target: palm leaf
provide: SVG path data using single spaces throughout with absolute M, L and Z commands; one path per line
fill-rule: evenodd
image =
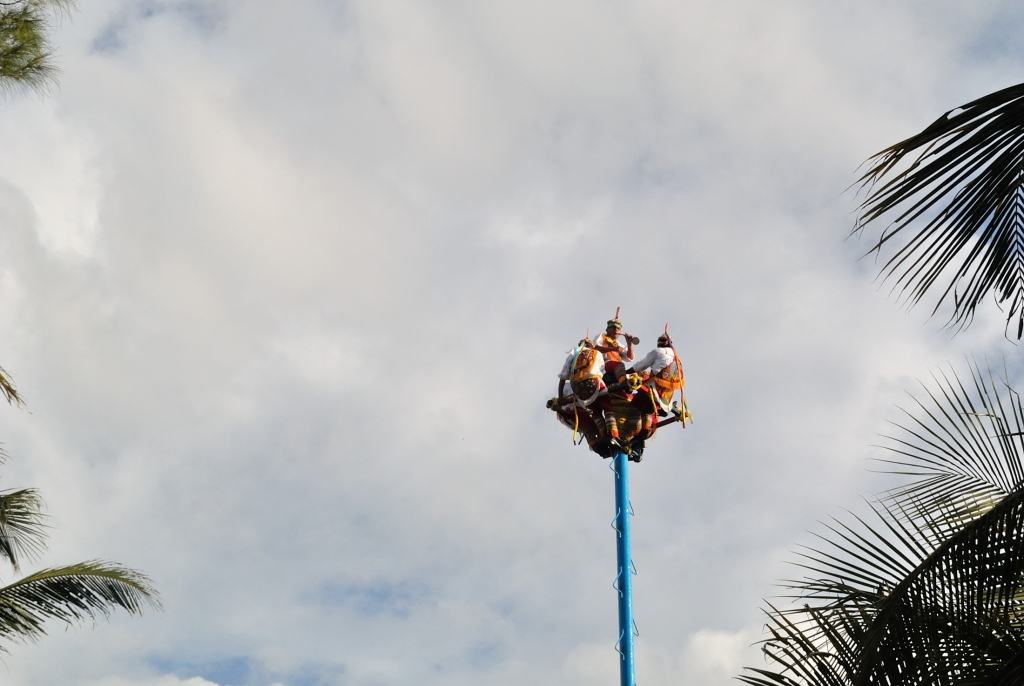
M 932 540 L 928 533 L 878 509 L 879 523 L 859 527 L 836 525 L 825 547 L 805 553 L 801 566 L 816 575 L 786 584 L 803 605 L 795 609 L 769 609 L 770 638 L 762 650 L 779 669 L 760 669 L 741 680 L 761 686 L 795 683 L 817 686 L 880 684 L 979 683 L 1002 668 L 998 655 L 1013 657 L 1024 648 L 1024 496 L 1023 492 L 1005 498 L 998 506 L 977 519 L 914 564 L 901 569 L 899 561 Z M 936 681 L 940 673 L 951 680 Z
M 12 381 L 8 372 L 0 366 L 0 392 L 10 404 L 16 404 L 20 406 L 24 404 L 22 399 Z
M 49 35 L 52 29 L 52 15 L 67 15 L 75 5 L 74 0 L 1 0 L 0 5 L 0 89 L 26 88 L 38 88 L 53 80 L 57 70 L 53 63 Z
M 1024 649 L 1003 662 L 999 670 L 989 677 L 985 682 L 984 686 L 1019 686 L 1019 684 L 1024 683 Z
M 148 578 L 142 573 L 108 562 L 94 560 L 68 566 L 46 569 L 27 576 L 7 586 L 0 588 L 0 638 L 15 640 L 37 639 L 45 633 L 45 621 L 55 619 L 69 624 L 81 620 L 108 616 L 117 606 L 133 614 L 140 614 L 145 604 L 159 609 L 158 595 Z
M 45 549 L 45 528 L 44 517 L 41 511 L 42 501 L 35 489 L 23 489 L 19 490 L 0 492 L 0 557 L 6 557 L 16 572 L 20 566 L 20 557 L 34 558 Z
M 0 10 L 0 85 L 6 88 L 19 87 L 39 87 L 51 80 L 55 72 L 52 62 L 47 32 L 49 28 L 45 16 L 32 6 L 22 5 Z
M 888 444 L 895 457 L 887 461 L 892 469 L 915 476 L 906 486 L 889 491 L 872 506 L 873 516 L 828 524 L 821 545 L 801 551 L 797 563 L 809 576 L 783 583 L 795 608 L 768 608 L 770 638 L 762 646 L 774 668 L 752 670 L 740 679 L 756 686 L 825 686 L 881 684 L 1009 684 L 1024 668 L 1024 485 L 1021 464 L 1024 417 L 1019 396 L 1005 382 L 971 364 L 971 382 L 964 385 L 954 373 L 938 373 Z
M 952 303 L 951 324 L 968 326 L 979 303 L 991 293 L 1000 306 L 1008 306 L 1007 327 L 1016 315 L 1018 319 L 1017 338 L 1024 334 L 1024 122 L 1024 83 L 993 93 L 948 112 L 919 133 L 876 154 L 869 161 L 869 168 L 858 181 L 868 192 L 853 232 L 860 233 L 869 225 L 885 223 L 870 252 L 878 254 L 897 238 L 902 240 L 882 267 L 883 276 L 894 280 L 894 290 L 905 295 L 910 305 L 916 304 L 933 288 L 939 292 L 932 315 L 945 303 Z
M 906 679 L 910 675 L 925 676 L 938 666 L 944 666 L 946 672 L 971 673 L 983 671 L 987 661 L 977 659 L 984 655 L 989 643 L 998 644 L 999 637 L 1006 629 L 1018 635 L 1024 627 L 1017 619 L 1024 610 L 1019 592 L 1024 578 L 1024 491 L 1005 498 L 998 506 L 961 529 L 925 559 L 877 604 L 872 621 L 859 641 L 857 667 L 852 676 L 854 685 L 877 683 L 897 674 L 902 676 L 901 683 L 919 683 Z

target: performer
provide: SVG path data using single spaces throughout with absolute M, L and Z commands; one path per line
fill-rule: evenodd
M 620 308 L 617 308 L 615 317 L 607 322 L 606 332 L 600 335 L 595 344 L 596 350 L 603 354 L 605 358 L 605 371 L 607 375 L 607 383 L 624 382 L 626 374 L 626 369 L 623 358 L 629 361 L 634 360 L 633 343 L 633 337 L 624 333 L 626 342 L 625 346 L 618 342 L 618 338 L 621 334 L 622 324 L 618 317 Z
M 683 391 L 684 379 L 682 367 L 666 326 L 665 333 L 657 339 L 657 347 L 636 364 L 629 372 L 638 374 L 643 381 L 641 388 L 632 398 L 632 407 L 638 411 L 642 418 L 642 426 L 632 443 L 634 451 L 642 455 L 646 440 L 652 436 L 657 429 L 657 417 L 673 413 L 685 428 L 687 419 L 692 419 L 688 411 Z M 681 405 L 673 408 L 672 401 L 676 388 L 681 392 Z
M 602 374 L 605 364 L 602 354 L 596 350 L 593 341 L 585 338 L 567 358 L 559 375 L 558 397 L 560 405 L 575 405 L 577 411 L 591 412 L 602 439 L 607 438 L 610 445 L 619 447 L 618 425 L 611 413 L 611 408 Z M 564 396 L 566 382 L 569 382 L 573 396 Z
M 594 401 L 597 395 L 604 386 L 601 380 L 604 363 L 603 356 L 595 350 L 594 343 L 588 337 L 580 341 L 578 347 L 570 353 L 566 359 L 559 376 L 558 397 L 563 399 L 566 382 L 570 383 L 572 390 L 578 400 L 588 405 Z
M 686 403 L 683 390 L 685 382 L 683 370 L 666 325 L 666 331 L 657 340 L 657 347 L 635 364 L 631 371 L 646 376 L 644 383 L 645 392 L 639 393 L 634 399 L 634 403 L 639 403 L 639 407 L 661 416 L 667 416 L 672 410 L 672 399 L 677 388 L 680 392 L 683 411 L 681 418 L 685 427 L 685 420 L 690 415 L 685 411 Z M 650 374 L 644 374 L 648 369 Z

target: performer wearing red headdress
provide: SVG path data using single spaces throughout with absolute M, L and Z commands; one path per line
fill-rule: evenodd
M 625 347 L 617 340 L 622 333 L 622 323 L 618 318 L 620 308 L 617 308 L 615 318 L 608 320 L 606 332 L 598 336 L 594 347 L 605 356 L 605 371 L 608 375 L 608 384 L 625 381 L 626 368 L 623 360 L 633 361 L 634 357 L 632 336 L 625 334 Z
M 568 405 L 573 408 L 574 424 L 579 424 L 578 418 L 582 412 L 591 414 L 599 433 L 599 438 L 608 438 L 610 446 L 619 446 L 619 437 L 618 426 L 611 414 L 612 409 L 606 385 L 602 377 L 606 365 L 602 354 L 596 350 L 593 342 L 588 339 L 583 339 L 576 350 L 568 356 L 559 375 L 558 402 L 563 406 Z M 566 382 L 570 383 L 573 395 L 568 397 L 563 396 Z
M 677 414 L 684 427 L 687 419 L 691 419 L 686 406 L 685 394 L 683 390 L 685 383 L 683 370 L 666 325 L 665 333 L 657 338 L 657 347 L 636 363 L 631 371 L 640 374 L 644 379 L 642 389 L 633 397 L 633 405 L 640 411 L 644 418 L 644 427 L 639 438 L 644 439 L 650 435 L 654 427 L 655 414 L 663 417 L 671 413 Z M 674 409 L 672 405 L 674 394 L 678 388 L 682 401 L 679 407 Z

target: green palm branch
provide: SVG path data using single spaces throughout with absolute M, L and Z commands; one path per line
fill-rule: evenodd
M 0 589 L 0 638 L 18 641 L 37 639 L 45 633 L 46 620 L 58 620 L 68 624 L 88 618 L 107 617 L 114 608 L 120 607 L 132 614 L 140 614 L 145 605 L 160 608 L 158 595 L 149 578 L 140 572 L 107 562 L 95 560 L 67 566 L 51 568 L 36 572 Z
M 0 557 L 6 558 L 15 571 L 19 571 L 21 559 L 26 557 L 33 558 L 37 556 L 45 549 L 46 527 L 42 511 L 42 501 L 35 489 L 22 489 L 18 490 L 0 492 Z
M 1018 340 L 1024 333 L 1024 123 L 1024 83 L 980 98 L 946 113 L 922 131 L 874 155 L 859 182 L 868 191 L 853 233 L 860 233 L 869 225 L 883 226 L 869 252 L 879 254 L 892 243 L 893 251 L 883 264 L 882 274 L 912 307 L 930 291 L 938 292 L 932 315 L 944 304 L 952 304 L 951 324 L 961 328 L 971 322 L 980 303 L 991 293 L 1000 307 L 1007 307 L 1007 328 L 1016 316 Z
M 872 506 L 872 516 L 843 522 L 832 519 L 818 547 L 802 550 L 797 562 L 807 576 L 783 584 L 794 607 L 767 606 L 769 638 L 762 644 L 770 666 L 751 670 L 740 679 L 755 686 L 819 686 L 941 684 L 1009 684 L 1024 671 L 1024 482 L 1022 478 L 1024 418 L 1020 397 L 1004 382 L 972 365 L 970 383 L 963 385 L 954 373 L 938 374 L 889 441 L 888 469 L 913 477 L 907 485 L 883 494 Z
M 17 390 L 8 372 L 0 366 L 0 394 L 7 400 L 9 404 L 14 404 L 20 406 L 24 405 L 23 400 Z
M 117 607 L 134 614 L 140 613 L 145 605 L 160 608 L 159 597 L 148 577 L 139 572 L 110 562 L 93 560 L 77 564 L 38 571 L 0 588 L 0 640 L 34 640 L 45 634 L 46 620 L 56 620 L 69 624 L 83 619 L 109 615 Z M 0 557 L 6 559 L 17 573 L 23 559 L 36 557 L 45 550 L 46 526 L 40 495 L 33 489 L 0 491 Z
M 38 88 L 53 80 L 57 70 L 53 62 L 52 51 L 49 39 L 53 16 L 70 12 L 74 5 L 73 0 L 0 0 L 0 89 L 8 90 L 20 88 Z

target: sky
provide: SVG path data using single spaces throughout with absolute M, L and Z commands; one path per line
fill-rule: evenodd
M 994 305 L 956 337 L 925 306 L 908 311 L 879 279 L 868 240 L 852 238 L 858 166 L 871 154 L 923 128 L 944 111 L 1021 80 L 1023 10 L 1010 2 L 725 0 L 293 1 L 288 2 L 85 0 L 54 32 L 61 78 L 46 94 L 9 94 L 0 104 L 0 360 L 26 398 L 26 408 L 0 408 L 0 436 L 10 457 L 0 472 L 0 488 L 39 487 L 52 525 L 49 550 L 27 569 L 102 557 L 146 572 L 161 592 L 163 609 L 50 632 L 40 643 L 8 646 L 0 679 L 14 686 L 166 686 L 615 685 L 617 681 L 613 474 L 544 409 L 567 351 L 621 308 L 625 327 L 646 351 L 668 321 L 685 368 L 694 425 L 663 430 L 631 472 L 638 684 L 724 686 L 746 666 L 761 666 L 762 608 L 823 519 L 853 509 L 892 480 L 869 470 L 879 437 L 917 382 L 941 367 L 965 371 L 968 355 L 1018 369 L 1019 350 L 1006 340 Z

